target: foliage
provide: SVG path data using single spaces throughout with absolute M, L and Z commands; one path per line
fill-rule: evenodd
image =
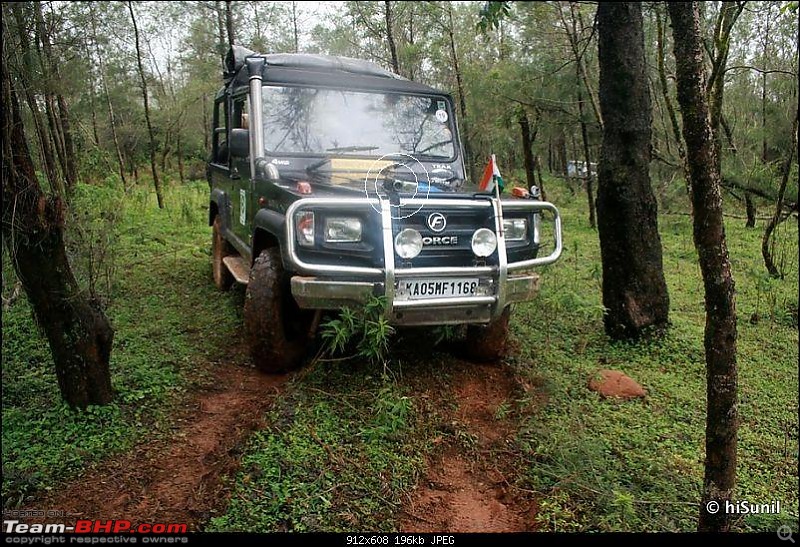
M 385 530 L 392 528 L 404 496 L 415 484 L 424 462 L 423 454 L 428 447 L 416 416 L 416 405 L 404 387 L 381 379 L 370 366 L 318 365 L 293 385 L 266 416 L 269 426 L 252 437 L 241 461 L 241 471 L 236 475 L 230 504 L 224 513 L 211 519 L 206 531 L 298 532 L 319 531 Z
M 389 348 L 390 338 L 395 330 L 385 317 L 386 300 L 384 296 L 378 297 L 372 296 L 362 307 L 357 309 L 345 308 L 335 317 L 328 320 L 321 325 L 321 336 L 326 345 L 327 352 L 334 355 L 340 355 L 351 349 L 355 352 L 353 357 L 359 357 L 373 363 L 385 365 Z
M 54 484 L 84 470 L 86 466 L 125 450 L 144 437 L 168 433 L 171 413 L 191 384 L 204 381 L 203 363 L 220 355 L 238 322 L 236 304 L 215 291 L 209 280 L 209 239 L 206 225 L 207 191 L 205 182 L 167 189 L 169 202 L 187 205 L 158 213 L 150 190 L 136 190 L 125 197 L 119 185 L 99 186 L 77 186 L 73 209 L 82 213 L 80 233 L 89 237 L 75 237 L 71 244 L 72 256 L 81 264 L 95 255 L 98 238 L 110 242 L 105 261 L 94 262 L 104 281 L 98 289 L 108 302 L 108 313 L 116 332 L 111 360 L 112 384 L 116 392 L 116 402 L 108 407 L 91 407 L 83 412 L 72 412 L 60 401 L 51 357 L 45 341 L 34 323 L 28 302 L 22 297 L 2 314 L 2 431 L 3 499 L 7 507 L 26 502 L 27 496 L 40 489 L 52 489 Z M 10 279 L 10 264 L 3 260 L 4 283 Z M 82 266 L 77 269 L 84 275 L 92 275 Z M 109 216 L 117 220 L 107 224 Z
M 511 365 L 529 382 L 542 386 L 545 405 L 529 399 L 518 433 L 519 461 L 526 462 L 518 486 L 539 493 L 538 521 L 543 530 L 645 531 L 650 530 L 691 531 L 696 527 L 703 473 L 705 375 L 703 341 L 704 315 L 701 279 L 691 235 L 691 219 L 682 215 L 662 215 L 659 220 L 664 252 L 664 267 L 671 298 L 671 327 L 662 338 L 643 344 L 612 343 L 603 335 L 600 280 L 593 266 L 599 262 L 599 245 L 584 216 L 585 205 L 553 182 L 549 185 L 564 215 L 564 233 L 569 234 L 563 259 L 545 271 L 538 301 L 516 307 L 511 331 L 521 346 Z M 797 481 L 798 330 L 790 318 L 798 290 L 796 265 L 792 266 L 794 281 L 771 281 L 760 263 L 760 236 L 729 217 L 726 228 L 736 283 L 739 332 L 740 431 L 737 499 L 761 503 L 781 499 L 781 516 L 749 515 L 735 520 L 736 530 L 774 531 L 779 524 L 793 522 L 798 511 Z M 640 382 L 649 391 L 646 399 L 623 403 L 602 399 L 585 388 L 589 379 L 599 369 L 618 369 Z M 797 254 L 797 225 L 781 235 L 789 253 Z

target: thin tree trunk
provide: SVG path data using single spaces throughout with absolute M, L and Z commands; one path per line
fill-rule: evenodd
M 532 151 L 533 141 L 531 135 L 530 122 L 527 113 L 524 109 L 520 109 L 518 117 L 518 122 L 520 126 L 522 139 L 524 169 L 528 188 L 530 192 L 536 184 L 534 159 Z
M 97 37 L 96 20 L 94 12 L 91 3 L 89 3 L 90 15 L 92 30 L 92 35 L 98 60 L 98 65 L 101 83 L 106 103 L 108 114 L 110 127 L 118 164 L 119 172 L 123 187 L 127 192 L 128 188 L 127 180 L 125 174 L 125 166 L 117 132 L 116 119 L 107 83 L 105 71 L 105 66 Z
M 396 45 L 394 37 L 393 28 L 392 6 L 390 0 L 385 0 L 384 4 L 385 8 L 385 18 L 387 39 L 391 57 L 393 73 L 400 74 L 400 70 Z
M 541 160 L 537 154 L 534 159 L 536 170 L 538 174 L 539 185 L 539 189 L 541 194 L 541 199 L 547 202 L 547 198 L 543 179 L 541 169 Z
M 294 1 L 292 3 L 292 18 L 293 32 L 294 52 L 297 53 L 299 52 L 299 37 L 297 19 L 297 13 L 296 9 L 298 4 Z
M 164 201 L 160 182 L 156 166 L 156 146 L 153 128 L 151 122 L 149 106 L 148 90 L 142 61 L 138 28 L 131 0 L 128 4 L 134 30 L 137 61 L 138 70 L 141 83 L 141 89 L 144 105 L 144 110 L 149 139 L 149 151 L 152 175 L 158 203 L 160 209 L 164 209 Z
M 217 18 L 218 34 L 218 50 L 221 60 L 221 64 L 224 72 L 226 69 L 226 65 L 225 61 L 227 50 L 225 33 L 226 35 L 225 24 L 224 9 L 220 1 L 216 0 L 215 5 Z
M 22 10 L 22 3 L 9 4 L 15 18 L 17 34 L 21 44 L 17 52 L 18 68 L 17 72 L 25 99 L 33 119 L 38 141 L 41 158 L 51 190 L 59 195 L 64 195 L 65 189 L 55 164 L 55 154 L 52 149 L 50 138 L 45 127 L 40 108 L 32 91 L 32 83 L 30 79 L 30 69 L 25 65 L 24 60 L 30 53 L 30 40 L 25 31 L 25 23 L 26 17 Z
M 204 150 L 208 152 L 210 149 L 210 135 L 208 115 L 207 98 L 205 93 L 203 93 L 202 96 L 203 128 L 204 144 Z
M 593 185 L 593 179 L 591 165 L 591 160 L 589 147 L 587 125 L 584 116 L 584 102 L 579 81 L 577 87 L 577 95 L 581 130 L 583 145 L 586 168 L 586 188 L 589 211 L 589 223 L 591 229 L 596 229 L 596 216 Z
M 73 407 L 84 408 L 91 404 L 108 404 L 113 398 L 109 367 L 109 360 L 112 347 L 113 331 L 105 315 L 96 304 L 88 300 L 78 285 L 71 270 L 64 246 L 64 213 L 62 200 L 57 196 L 45 197 L 38 183 L 28 148 L 16 93 L 4 58 L 2 65 L 2 122 L 3 126 L 2 199 L 3 238 L 16 274 L 23 285 L 37 320 L 47 338 L 53 358 L 59 387 L 64 400 Z
M 670 120 L 673 136 L 677 147 L 686 186 L 687 196 L 691 197 L 691 190 L 690 183 L 691 179 L 686 161 L 686 153 L 680 127 L 669 90 L 665 64 L 665 47 L 664 49 L 665 35 L 664 22 L 662 21 L 660 8 L 656 13 L 657 31 L 657 61 L 660 85 L 666 108 Z
M 181 184 L 185 183 L 182 142 L 181 135 L 181 131 L 179 130 L 176 136 L 177 156 L 179 175 L 179 179 Z
M 467 170 L 467 175 L 471 181 L 475 181 L 474 165 L 467 109 L 465 95 L 465 89 L 463 83 L 455 42 L 454 35 L 452 12 L 452 5 L 449 1 L 447 5 L 448 13 L 448 24 L 447 31 L 451 60 L 455 74 L 462 125 L 462 138 L 465 156 L 464 160 Z
M 771 250 L 771 238 L 775 229 L 782 220 L 782 212 L 785 195 L 791 171 L 792 163 L 797 146 L 798 140 L 798 116 L 796 112 L 792 130 L 791 144 L 789 155 L 783 166 L 782 180 L 779 189 L 774 213 L 765 230 L 762 241 L 762 254 L 766 268 L 771 276 L 777 278 L 784 278 L 784 273 L 776 266 Z
M 99 137 L 96 107 L 96 98 L 94 84 L 95 77 L 90 47 L 89 46 L 88 39 L 84 34 L 84 47 L 89 73 L 89 81 L 87 85 L 89 92 L 89 97 L 91 114 L 92 128 L 92 135 L 94 144 L 98 149 L 100 146 L 100 141 Z
M 233 22 L 232 11 L 232 0 L 226 0 L 225 5 L 225 18 L 228 46 L 232 48 L 235 43 L 235 38 Z
M 583 31 L 584 26 L 579 11 L 576 16 L 576 2 L 570 1 L 569 3 L 572 25 L 572 31 L 565 20 L 560 6 L 558 5 L 559 15 L 564 26 L 579 72 L 579 77 L 584 84 L 588 93 L 596 119 L 601 128 L 603 127 L 603 116 L 596 93 L 593 88 L 589 79 L 583 55 L 578 46 L 577 28 L 576 23 L 580 21 L 580 31 Z
M 55 92 L 55 105 L 57 109 L 57 116 L 56 125 L 63 150 L 64 158 L 64 171 L 67 191 L 71 192 L 77 182 L 77 173 L 76 152 L 74 147 L 68 108 L 64 95 L 59 92 Z M 52 44 L 50 36 L 45 25 L 40 2 L 34 2 L 38 32 L 46 62 L 50 72 L 54 77 L 54 81 L 61 82 L 59 67 L 52 50 Z
M 667 4 L 673 28 L 678 97 L 683 117 L 683 130 L 692 182 L 692 199 L 694 207 L 693 232 L 704 284 L 706 317 L 704 344 L 706 360 L 707 394 L 705 474 L 698 527 L 700 531 L 729 531 L 730 515 L 723 509 L 733 496 L 736 479 L 738 414 L 737 405 L 737 386 L 735 285 L 731 270 L 724 229 L 717 144 L 712 130 L 705 78 L 700 16 L 696 2 Z M 715 503 L 718 510 L 708 511 Z
M 607 310 L 604 319 L 606 333 L 613 338 L 637 338 L 668 325 L 669 299 L 663 272 L 661 241 L 658 229 L 657 204 L 651 185 L 649 171 L 651 140 L 651 100 L 647 81 L 641 4 L 636 2 L 615 3 L 600 2 L 597 13 L 599 34 L 600 104 L 605 122 L 598 174 L 597 217 L 602 263 L 603 304 Z

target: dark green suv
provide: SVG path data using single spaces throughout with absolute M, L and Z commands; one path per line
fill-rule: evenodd
M 224 87 L 216 95 L 213 119 L 213 144 L 208 168 L 214 280 L 219 289 L 228 289 L 234 281 L 247 285 L 244 320 L 252 357 L 260 369 L 274 373 L 301 365 L 322 311 L 360 304 L 372 295 L 385 297 L 387 318 L 394 326 L 468 324 L 467 348 L 473 359 L 496 359 L 504 352 L 511 304 L 533 298 L 539 278 L 531 269 L 557 260 L 561 252 L 560 218 L 557 209 L 534 193 L 501 200 L 496 192 L 480 192 L 467 179 L 452 99 L 448 94 L 388 72 L 371 63 L 348 58 L 303 54 L 257 54 L 236 46 L 228 53 Z M 541 215 L 545 210 L 554 220 L 552 253 L 539 257 Z

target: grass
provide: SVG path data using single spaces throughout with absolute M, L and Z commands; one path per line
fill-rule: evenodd
M 583 195 L 571 196 L 553 179 L 546 190 L 564 215 L 565 250 L 561 261 L 545 269 L 538 300 L 516 307 L 511 326 L 515 350 L 505 363 L 535 389 L 496 408 L 495 418 L 513 425 L 519 467 L 513 485 L 536 492 L 539 530 L 693 530 L 696 526 L 704 457 L 705 379 L 703 340 L 704 315 L 702 286 L 688 215 L 662 215 L 660 221 L 666 277 L 670 293 L 672 326 L 662 338 L 638 344 L 612 343 L 603 334 L 598 234 L 589 229 Z M 171 413 L 188 391 L 205 382 L 202 363 L 220 358 L 241 320 L 241 294 L 216 293 L 209 276 L 209 230 L 205 223 L 206 185 L 199 183 L 167 189 L 167 211 L 157 211 L 151 192 L 137 191 L 125 199 L 114 188 L 82 187 L 76 200 L 90 214 L 84 240 L 102 249 L 102 234 L 112 233 L 113 267 L 107 274 L 111 289 L 104 292 L 116 333 L 112 365 L 116 404 L 75 414 L 60 403 L 47 346 L 33 324 L 27 303 L 20 301 L 3 315 L 3 495 L 6 505 L 15 505 L 42 488 L 50 489 L 89 466 L 165 429 Z M 445 391 L 432 393 L 430 386 L 447 386 L 451 358 L 426 346 L 397 353 L 395 345 L 386 367 L 356 360 L 319 362 L 293 379 L 265 418 L 266 428 L 255 433 L 243 448 L 240 471 L 228 478 L 231 502 L 206 524 L 206 530 L 286 531 L 391 530 L 399 526 L 403 507 L 445 431 L 464 452 L 477 452 L 480 446 L 463 431 L 449 431 L 441 422 L 454 403 Z M 737 499 L 759 503 L 780 500 L 784 513 L 777 517 L 754 515 L 736 520 L 736 529 L 774 531 L 780 523 L 797 521 L 798 416 L 797 227 L 788 222 L 780 228 L 778 248 L 789 268 L 786 280 L 769 279 L 759 258 L 761 229 L 746 230 L 741 219 L 727 219 L 726 226 L 737 291 L 739 330 L 740 433 Z M 640 382 L 648 391 L 646 399 L 623 403 L 601 399 L 585 386 L 599 368 L 619 369 Z M 122 207 L 110 233 L 101 229 L 110 222 L 99 213 Z
M 346 366 L 339 363 L 320 363 L 293 385 L 267 416 L 271 426 L 253 435 L 242 461 L 231 500 L 225 513 L 211 520 L 206 530 L 263 532 L 278 531 L 346 531 L 356 529 L 386 529 L 392 527 L 405 493 L 413 487 L 423 466 L 427 447 L 424 435 L 418 435 L 422 419 L 409 391 L 381 374 L 380 369 L 368 364 Z
M 239 321 L 232 302 L 215 291 L 210 279 L 207 216 L 207 184 L 199 182 L 183 187 L 167 187 L 166 194 L 167 210 L 158 210 L 150 189 L 135 189 L 126 197 L 117 185 L 78 187 L 72 208 L 79 213 L 71 234 L 80 240 L 72 242 L 82 254 L 74 256 L 73 264 L 85 287 L 90 276 L 88 256 L 94 256 L 93 274 L 99 295 L 108 303 L 107 311 L 116 332 L 110 366 L 116 397 L 112 405 L 73 412 L 60 400 L 48 345 L 34 322 L 30 308 L 23 295 L 2 317 L 2 439 L 3 503 L 7 507 L 25 503 L 34 492 L 56 489 L 59 482 L 81 473 L 88 465 L 130 448 L 133 443 L 165 430 L 173 410 L 192 385 L 206 381 L 202 363 L 219 357 Z M 4 260 L 4 279 L 11 268 Z
M 538 522 L 545 530 L 693 530 L 696 526 L 703 475 L 705 407 L 704 316 L 702 283 L 691 236 L 691 219 L 687 216 L 663 216 L 659 219 L 664 253 L 664 268 L 671 301 L 671 327 L 662 339 L 636 344 L 610 342 L 603 333 L 598 239 L 588 225 L 581 196 L 555 195 L 564 215 L 565 250 L 562 260 L 544 271 L 542 289 L 537 301 L 517 307 L 511 329 L 521 349 L 510 361 L 519 373 L 542 385 L 548 403 L 528 406 L 517 439 L 523 462 L 518 483 L 541 494 Z M 760 254 L 761 230 L 745 230 L 743 220 L 727 218 L 726 229 L 737 294 L 740 417 L 737 499 L 758 503 L 781 500 L 782 516 L 750 515 L 736 520 L 736 529 L 774 531 L 781 523 L 797 523 L 798 507 L 798 373 L 798 330 L 791 315 L 797 304 L 797 227 L 787 223 L 782 229 L 780 246 L 794 264 L 785 280 L 768 279 Z M 641 383 L 649 392 L 644 400 L 622 403 L 602 399 L 585 387 L 593 372 L 606 368 L 621 370 Z

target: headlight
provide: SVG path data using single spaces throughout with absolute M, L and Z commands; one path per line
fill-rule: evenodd
M 503 219 L 503 229 L 506 241 L 523 241 L 527 239 L 527 219 L 522 218 L 518 219 Z
M 295 217 L 296 239 L 300 245 L 309 247 L 314 245 L 314 235 L 315 229 L 314 213 L 310 211 L 306 211 L 296 214 Z
M 357 242 L 361 241 L 362 233 L 362 225 L 360 219 L 348 217 L 330 217 L 325 219 L 325 241 L 334 243 L 345 242 Z
M 398 233 L 395 239 L 395 248 L 397 255 L 404 259 L 413 259 L 421 252 L 423 245 L 422 236 L 416 229 L 407 228 Z
M 489 256 L 494 252 L 497 247 L 497 239 L 494 232 L 486 228 L 479 228 L 473 235 L 471 245 L 473 252 L 477 257 L 484 258 Z

